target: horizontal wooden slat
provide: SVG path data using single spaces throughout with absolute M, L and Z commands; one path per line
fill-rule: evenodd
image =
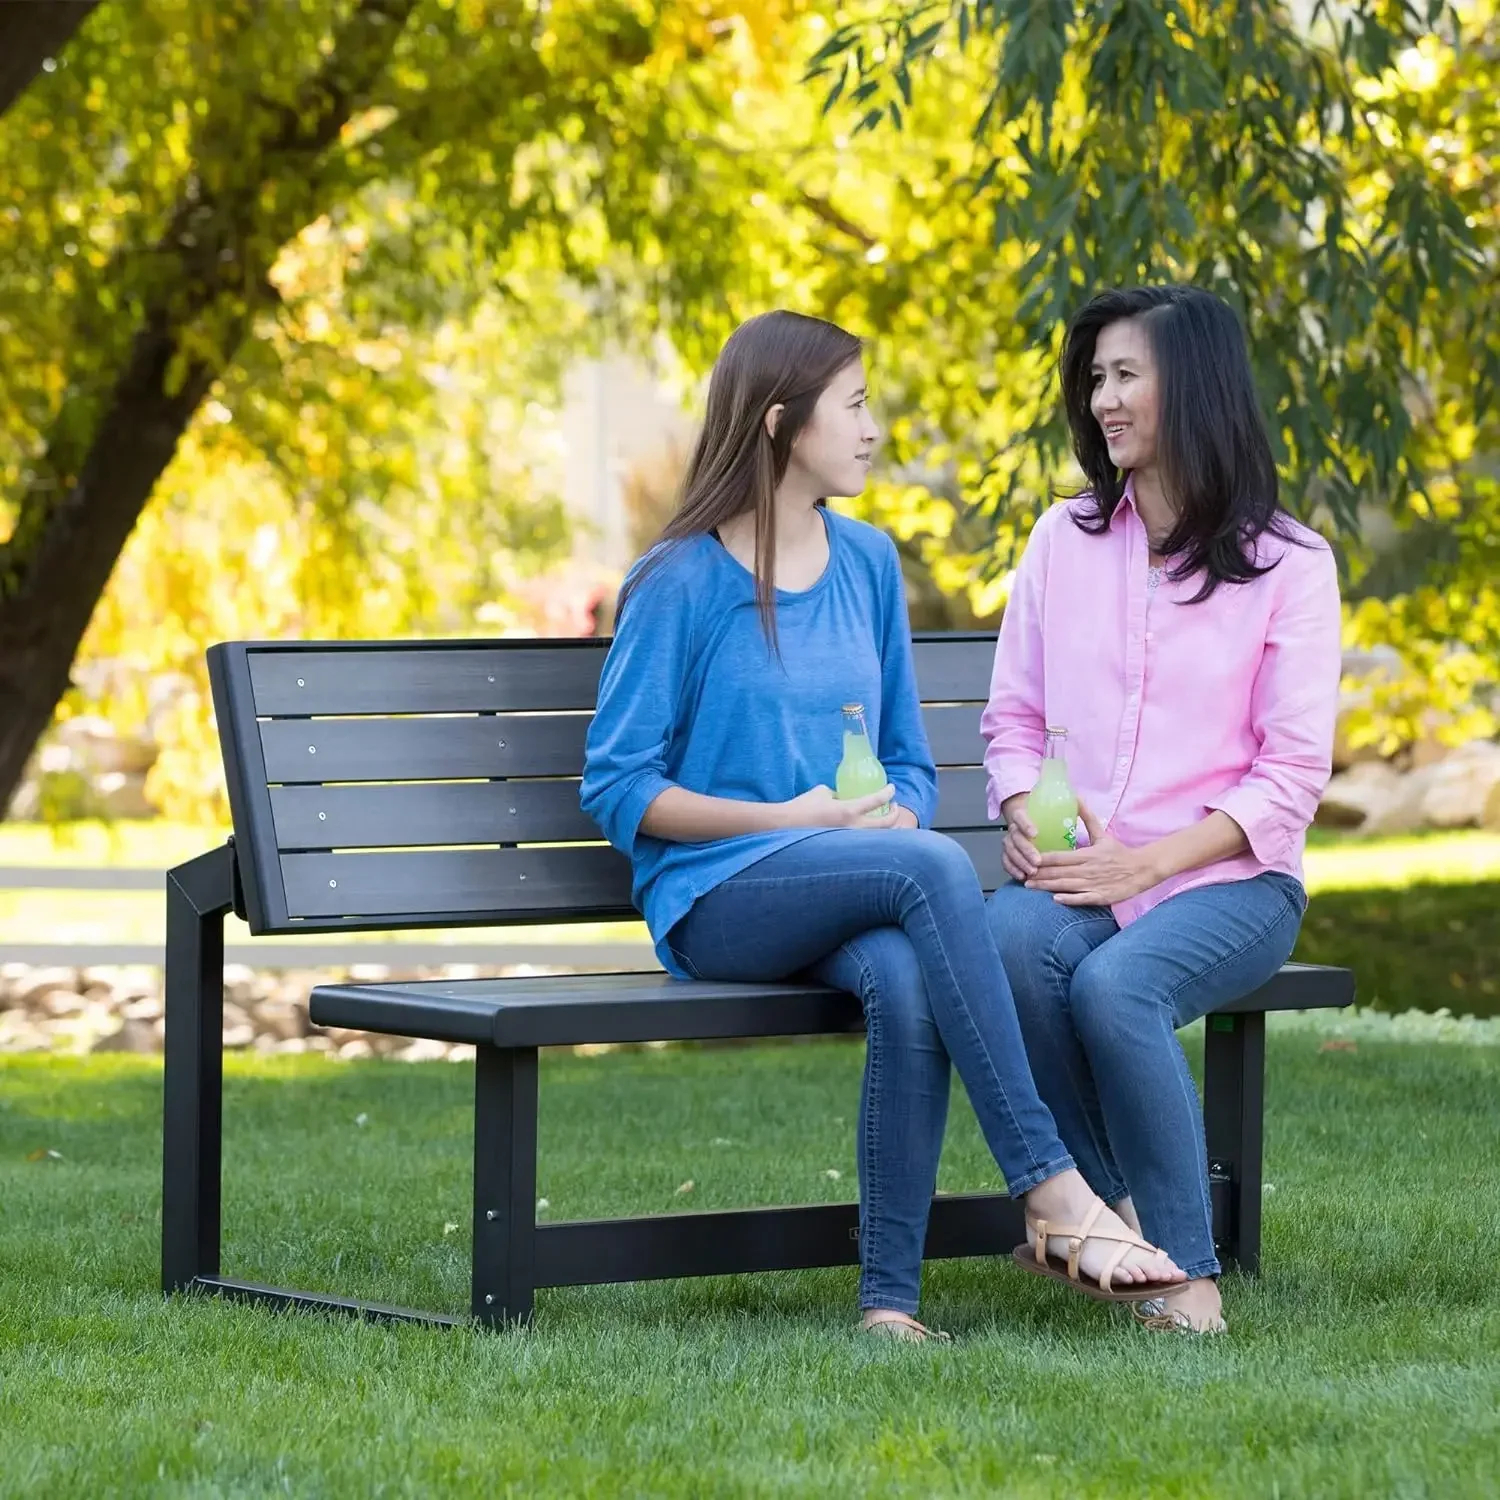
M 930 747 L 935 763 L 939 766 L 980 766 L 983 761 L 985 746 L 979 732 L 980 707 L 966 704 L 923 708 L 923 716 Z
M 990 825 L 987 807 L 987 789 L 985 772 L 978 767 L 940 770 L 938 778 L 939 799 L 933 826 L 939 830 L 983 829 Z
M 268 783 L 277 784 L 580 775 L 589 719 L 584 713 L 499 716 L 267 720 L 260 727 Z M 923 709 L 933 756 L 939 766 L 975 766 L 982 762 L 984 746 L 978 732 L 978 709 L 970 704 Z
M 608 641 L 457 643 L 438 641 L 406 644 L 354 644 L 344 647 L 296 646 L 259 648 L 248 653 L 256 712 L 261 717 L 586 710 L 593 707 Z M 918 639 L 913 646 L 919 690 L 925 702 L 982 702 L 987 695 L 994 648 L 993 637 Z
M 271 800 L 279 849 L 284 851 L 456 845 L 461 844 L 595 841 L 601 838 L 600 830 L 580 808 L 578 779 L 328 786 L 283 786 L 271 788 Z
M 586 714 L 558 714 L 387 719 L 377 718 L 263 722 L 260 727 L 268 783 L 295 783 L 421 780 L 517 776 L 579 775 L 589 718 Z
M 578 780 L 516 780 L 504 781 L 272 787 L 270 795 L 279 849 L 285 852 L 485 844 L 598 841 L 601 831 L 580 808 Z M 934 826 L 943 829 L 982 828 L 988 824 L 984 771 L 965 768 L 942 771 L 939 776 L 939 800 Z
M 361 645 L 344 648 L 265 648 L 248 653 L 257 716 L 265 717 L 314 715 L 524 711 L 593 709 L 607 642 L 586 642 L 520 642 L 501 644 L 436 642 L 405 645 Z
M 629 913 L 630 869 L 624 857 L 603 844 L 509 850 L 466 849 L 393 852 L 288 854 L 282 858 L 289 916 L 296 918 L 389 915 L 393 918 L 438 913 L 493 914 L 499 921 L 515 914 L 554 912 L 612 914 Z M 1001 861 L 1001 829 L 955 833 L 954 837 L 970 855 L 986 892 L 1004 879 Z
M 296 918 L 389 915 L 396 917 L 441 913 L 493 913 L 498 921 L 514 914 L 557 912 L 630 916 L 631 875 L 628 860 L 606 845 L 494 850 L 424 850 L 405 852 L 288 854 L 281 859 L 289 916 Z
M 1002 853 L 1005 834 L 1003 828 L 993 827 L 987 830 L 954 832 L 950 836 L 964 848 L 971 858 L 983 890 L 988 894 L 1008 879 L 1003 867 Z
M 975 637 L 962 636 L 946 639 L 917 639 L 914 643 L 914 659 L 919 693 L 923 702 L 983 702 L 987 700 L 995 650 L 995 636 Z

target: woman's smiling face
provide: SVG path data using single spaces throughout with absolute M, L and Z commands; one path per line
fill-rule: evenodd
M 1107 325 L 1098 334 L 1092 367 L 1093 383 L 1091 410 L 1104 435 L 1111 461 L 1121 470 L 1138 470 L 1155 464 L 1159 407 L 1157 367 L 1148 332 L 1140 318 L 1127 318 Z

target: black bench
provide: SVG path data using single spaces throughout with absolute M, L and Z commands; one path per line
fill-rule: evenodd
M 233 910 L 259 935 L 632 918 L 628 863 L 600 839 L 577 805 L 583 746 L 607 641 L 224 644 L 208 655 L 235 832 L 227 845 L 171 870 L 168 882 L 162 1286 L 285 1305 L 452 1324 L 464 1320 L 260 1285 L 220 1274 L 223 918 Z M 857 1260 L 857 1211 L 853 1205 L 780 1207 L 540 1225 L 535 1222 L 538 1048 L 551 1045 L 845 1033 L 863 1030 L 856 999 L 820 985 L 684 983 L 653 973 L 325 985 L 311 993 L 314 1023 L 476 1045 L 471 1314 L 486 1325 L 530 1316 L 535 1288 L 844 1264 Z M 1216 1236 L 1224 1259 L 1251 1273 L 1259 1262 L 1265 1011 L 1348 1006 L 1355 990 L 1348 971 L 1290 965 L 1259 992 L 1206 1018 L 1205 1108 Z M 919 636 L 916 663 L 941 792 L 936 824 L 966 847 L 987 891 L 1002 879 L 1000 829 L 987 821 L 978 719 L 991 671 L 992 635 Z M 936 1197 L 925 1250 L 930 1258 L 1003 1254 L 1024 1236 L 1019 1206 L 1001 1193 Z

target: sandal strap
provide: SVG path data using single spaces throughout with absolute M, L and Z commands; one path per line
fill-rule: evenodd
M 1091 1238 L 1112 1242 L 1117 1246 L 1097 1280 L 1101 1290 L 1111 1290 L 1113 1276 L 1132 1249 L 1144 1251 L 1156 1256 L 1164 1254 L 1160 1248 L 1122 1226 L 1122 1232 L 1095 1229 L 1095 1224 L 1106 1208 L 1104 1201 L 1097 1197 L 1080 1224 L 1071 1226 L 1054 1224 L 1046 1220 L 1027 1216 L 1028 1226 L 1034 1231 L 1036 1260 L 1040 1266 L 1047 1263 L 1046 1247 L 1049 1236 L 1068 1239 L 1067 1275 L 1070 1280 L 1079 1282 L 1081 1253 L 1086 1241 Z

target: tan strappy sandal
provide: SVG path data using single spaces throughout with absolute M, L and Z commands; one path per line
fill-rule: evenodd
M 1094 1231 L 1093 1227 L 1106 1206 L 1102 1199 L 1097 1199 L 1079 1226 L 1058 1225 L 1026 1214 L 1026 1226 L 1035 1233 L 1035 1245 L 1023 1243 L 1014 1250 L 1013 1257 L 1025 1270 L 1063 1283 L 1094 1299 L 1115 1302 L 1138 1302 L 1157 1297 L 1183 1283 L 1155 1281 L 1137 1282 L 1115 1290 L 1112 1285 L 1113 1275 L 1133 1248 L 1161 1255 L 1165 1252 L 1131 1232 Z M 1084 1276 L 1080 1268 L 1081 1250 L 1089 1237 L 1112 1241 L 1119 1245 L 1097 1280 Z M 1069 1253 L 1065 1261 L 1047 1250 L 1048 1237 L 1066 1237 L 1069 1242 Z
M 944 1331 L 930 1329 L 907 1315 L 894 1311 L 879 1313 L 870 1324 L 861 1324 L 861 1332 L 882 1338 L 917 1343 L 929 1341 L 951 1342 L 951 1335 Z

